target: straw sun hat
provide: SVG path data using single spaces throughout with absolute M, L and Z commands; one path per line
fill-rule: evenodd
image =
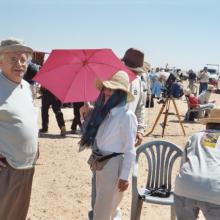
M 31 54 L 33 53 L 33 51 L 30 47 L 26 46 L 24 42 L 22 40 L 14 38 L 7 38 L 9 39 L 2 40 L 0 46 L 0 54 L 4 52 L 25 52 Z
M 111 79 L 105 81 L 97 80 L 96 81 L 96 87 L 100 90 L 104 87 L 114 90 L 121 90 L 126 92 L 127 94 L 127 101 L 130 102 L 134 100 L 134 97 L 131 92 L 130 94 L 129 87 L 129 78 L 127 73 L 121 70 L 120 70 L 113 75 Z
M 200 123 L 203 124 L 211 123 L 220 124 L 220 107 L 219 107 L 212 109 L 209 115 L 209 117 L 200 119 Z

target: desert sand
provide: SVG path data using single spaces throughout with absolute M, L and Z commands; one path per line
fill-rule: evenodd
M 37 163 L 34 177 L 30 208 L 28 215 L 28 220 L 84 220 L 88 219 L 87 214 L 90 207 L 91 172 L 86 162 L 90 153 L 90 149 L 79 153 L 77 144 L 80 136 L 68 133 L 65 138 L 60 137 L 58 127 L 52 110 L 50 110 L 50 117 L 49 130 L 48 134 L 43 135 L 39 137 L 40 157 Z M 204 129 L 204 126 L 197 122 L 193 123 L 183 123 L 186 132 L 186 136 L 184 136 L 176 116 L 171 113 L 175 112 L 171 103 L 170 113 L 168 119 L 168 125 L 165 130 L 165 134 L 163 139 L 171 141 L 183 148 L 189 136 L 195 132 Z M 170 217 L 170 210 L 169 206 L 152 205 L 144 203 L 141 216 L 141 219 L 158 220 L 168 220 Z M 130 215 L 131 197 L 131 180 L 129 188 L 125 193 L 121 206 L 122 214 L 124 220 L 129 220 Z M 146 131 L 150 130 L 162 105 L 155 102 L 155 108 L 146 109 Z M 143 142 L 161 138 L 162 129 L 160 125 L 164 118 L 163 114 L 153 133 L 149 137 L 145 137 Z M 73 112 L 71 108 L 62 109 L 66 123 L 67 131 L 70 131 L 71 122 L 73 118 Z M 182 99 L 176 101 L 182 120 L 187 108 L 187 104 L 183 96 Z M 39 108 L 39 128 L 41 124 L 40 109 L 40 100 L 36 99 L 36 104 Z M 216 100 L 218 105 L 220 105 L 219 95 L 213 94 L 210 98 Z M 175 172 L 177 172 L 179 164 L 175 166 Z M 204 219 L 201 215 L 199 219 Z

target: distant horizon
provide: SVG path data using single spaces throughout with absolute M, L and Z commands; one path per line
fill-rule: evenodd
M 207 64 L 198 69 L 188 68 L 185 69 L 174 65 L 175 66 L 169 66 L 169 64 L 167 63 L 166 62 L 164 66 L 152 66 L 152 63 L 151 65 L 151 69 L 152 67 L 155 71 L 156 68 L 162 68 L 166 69 L 167 64 L 168 66 L 167 69 L 173 69 L 173 68 L 177 69 L 181 69 L 183 71 L 187 71 L 191 69 L 194 71 L 198 71 L 202 70 L 205 66 L 211 69 L 217 69 L 219 72 L 220 65 L 218 64 Z M 35 51 L 40 52 L 44 52 L 45 54 L 45 60 L 43 61 L 46 61 L 49 56 L 52 50 L 49 53 L 45 51 L 39 51 L 35 50 Z M 52 49 L 55 50 L 70 50 L 75 48 L 68 49 L 68 48 L 63 49 L 61 48 L 60 48 L 55 48 L 57 49 Z M 112 49 L 110 48 L 89 48 L 92 49 Z M 119 58 L 123 56 L 118 57 Z M 85 49 L 87 48 L 82 48 Z
M 220 46 L 219 42 L 220 36 L 220 30 L 219 26 L 220 16 L 219 10 L 220 4 L 219 0 L 184 0 L 180 1 L 172 0 L 130 0 L 93 0 L 92 2 L 88 0 L 66 0 L 62 1 L 58 0 L 25 0 L 15 1 L 10 0 L 2 2 L 1 7 L 5 9 L 1 11 L 0 18 L 4 23 L 1 27 L 0 39 L 4 39 L 12 36 L 22 39 L 34 49 L 38 51 L 51 52 L 52 49 L 66 49 L 111 48 L 119 58 L 123 56 L 125 52 L 128 48 L 133 47 L 142 50 L 145 54 L 145 61 L 149 62 L 153 67 L 163 67 L 168 63 L 171 68 L 174 67 L 186 70 L 191 69 L 196 70 L 200 70 L 208 64 L 220 64 L 220 60 L 219 56 Z

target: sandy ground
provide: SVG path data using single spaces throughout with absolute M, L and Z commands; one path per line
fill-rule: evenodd
M 49 132 L 39 138 L 40 148 L 40 157 L 37 163 L 33 184 L 33 188 L 30 207 L 28 215 L 28 220 L 78 220 L 76 219 L 84 220 L 88 219 L 87 213 L 90 208 L 90 192 L 91 182 L 90 184 L 91 172 L 86 162 L 90 153 L 89 149 L 78 154 L 78 148 L 77 143 L 79 140 L 79 135 L 67 134 L 65 138 L 60 137 L 58 127 L 52 110 L 50 110 L 50 115 Z M 187 139 L 191 134 L 204 128 L 204 126 L 197 123 L 183 123 L 186 134 L 184 137 L 179 123 L 175 115 L 169 114 L 168 121 L 168 125 L 165 130 L 165 135 L 163 139 L 169 140 L 183 148 Z M 168 220 L 170 215 L 170 208 L 166 206 L 152 205 L 144 203 L 141 216 L 141 219 Z M 146 131 L 151 130 L 160 109 L 162 105 L 155 103 L 155 107 L 151 109 L 146 109 Z M 129 220 L 131 201 L 131 184 L 126 192 L 123 200 L 121 203 L 121 208 L 124 220 Z M 144 142 L 155 139 L 161 138 L 162 129 L 159 123 L 163 121 L 163 114 L 159 122 L 150 136 L 144 138 Z M 71 122 L 73 118 L 73 112 L 71 108 L 65 108 L 63 111 L 66 123 L 67 130 L 70 130 Z M 182 119 L 187 107 L 187 105 L 183 97 L 182 100 L 177 100 L 176 103 Z M 216 100 L 218 105 L 220 105 L 219 95 L 213 94 L 211 98 Z M 170 113 L 174 113 L 173 105 L 171 103 Z M 40 100 L 36 100 L 36 104 L 40 107 Z M 42 121 L 39 116 L 39 127 Z M 177 171 L 179 165 L 176 165 L 175 170 Z M 200 219 L 204 219 L 201 215 Z

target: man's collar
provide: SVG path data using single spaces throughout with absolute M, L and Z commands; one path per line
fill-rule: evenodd
M 22 79 L 20 83 L 15 83 L 17 82 L 12 81 L 9 79 L 8 78 L 2 71 L 0 73 L 6 81 L 7 81 L 11 84 L 15 85 L 16 86 L 20 86 L 21 90 L 23 88 L 23 84 Z

